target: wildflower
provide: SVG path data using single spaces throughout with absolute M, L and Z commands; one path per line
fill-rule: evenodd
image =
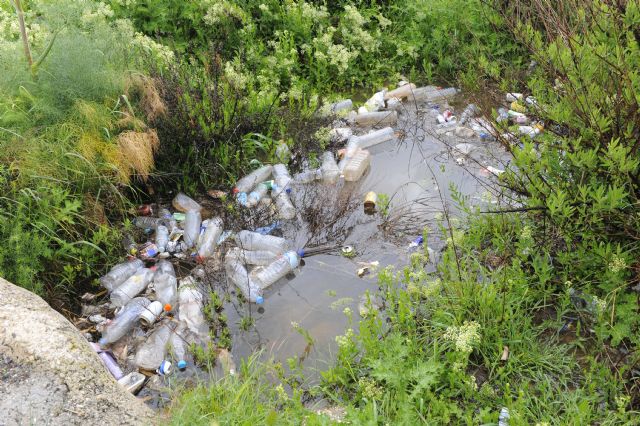
M 342 335 L 336 336 L 335 340 L 338 345 L 340 348 L 344 348 L 349 346 L 352 344 L 352 340 L 355 334 L 354 333 L 353 329 L 349 328 L 344 335 Z
M 544 422 L 538 422 L 534 425 L 537 426 L 548 426 L 550 425 L 548 421 L 547 423 L 546 421 Z
M 215 26 L 229 18 L 233 18 L 244 23 L 246 17 L 245 12 L 239 7 L 227 1 L 218 1 L 210 5 L 203 19 L 206 25 Z
M 329 14 L 325 6 L 321 6 L 316 8 L 311 4 L 303 1 L 301 4 L 302 16 L 307 19 L 314 21 L 319 21 L 328 18 Z
M 276 392 L 280 400 L 288 400 L 288 395 L 285 390 L 282 384 L 280 383 L 275 389 Z
M 264 13 L 267 13 L 269 11 L 269 7 L 265 4 L 263 3 L 259 5 L 259 9 Z
M 352 316 L 352 312 L 351 308 L 347 307 L 345 307 L 343 311 L 343 314 L 348 317 L 351 318 Z
M 480 326 L 476 321 L 465 321 L 462 326 L 452 326 L 448 327 L 443 337 L 447 340 L 453 341 L 456 349 L 461 352 L 470 353 L 473 349 L 473 345 L 479 343 L 481 337 L 479 332 Z
M 329 47 L 327 52 L 330 59 L 330 63 L 338 68 L 339 72 L 342 73 L 348 69 L 350 60 L 356 56 L 357 56 L 357 52 L 350 52 L 344 45 L 340 44 L 336 44 Z
M 615 274 L 616 274 L 623 270 L 627 268 L 627 266 L 626 262 L 623 258 L 616 255 L 614 255 L 608 266 L 611 272 Z
M 301 326 L 298 325 L 300 324 L 294 321 L 293 321 L 289 324 L 291 324 L 292 328 L 297 329 Z
M 593 308 L 598 315 L 602 315 L 606 310 L 607 304 L 605 300 L 601 299 L 596 296 L 593 296 L 591 302 Z
M 478 386 L 476 381 L 476 377 L 472 375 L 469 378 L 469 384 L 474 391 L 476 391 L 478 390 Z
M 531 239 L 532 237 L 532 230 L 530 226 L 526 225 L 527 226 L 524 226 L 520 234 L 520 238 L 523 239 Z
M 225 62 L 225 70 L 224 74 L 228 81 L 234 88 L 238 90 L 242 90 L 246 87 L 248 80 L 247 76 L 236 70 L 236 69 L 231 62 Z
M 140 49 L 147 54 L 152 56 L 161 61 L 162 63 L 167 64 L 172 61 L 174 57 L 174 53 L 167 47 L 163 45 L 156 42 L 147 36 L 139 32 L 136 32 L 132 40 L 132 44 Z
M 369 378 L 364 377 L 359 379 L 358 383 L 358 387 L 359 387 L 363 397 L 368 399 L 377 400 L 381 400 L 383 393 L 382 388 L 378 386 L 374 380 Z
M 348 21 L 351 25 L 359 27 L 363 26 L 367 21 L 360 13 L 356 7 L 350 5 L 346 5 L 344 9 L 345 10 L 344 19 Z
M 383 28 L 383 29 L 392 24 L 392 21 L 388 19 L 381 14 L 378 14 L 377 17 L 380 27 Z

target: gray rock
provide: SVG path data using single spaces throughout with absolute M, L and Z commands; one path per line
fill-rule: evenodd
M 131 425 L 154 424 L 157 420 L 154 412 L 119 385 L 103 366 L 101 361 L 74 326 L 39 297 L 0 278 L 0 425 L 26 425 L 37 424 L 60 425 Z

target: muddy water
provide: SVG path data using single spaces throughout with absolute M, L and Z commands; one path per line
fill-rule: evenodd
M 378 261 L 381 268 L 390 265 L 400 267 L 408 261 L 407 246 L 427 225 L 434 233 L 428 245 L 437 250 L 443 246 L 437 237 L 438 222 L 445 208 L 454 216 L 459 214 L 452 196 L 452 186 L 469 198 L 469 204 L 489 207 L 485 193 L 492 192 L 491 177 L 483 168 L 489 165 L 504 170 L 507 155 L 497 143 L 435 135 L 435 122 L 427 104 L 401 109 L 399 123 L 394 127 L 399 137 L 369 149 L 372 155 L 371 168 L 358 183 L 342 183 L 335 187 L 325 187 L 320 183 L 294 187 L 296 205 L 302 212 L 309 203 L 319 206 L 283 229 L 283 234 L 299 248 L 317 245 L 353 245 L 358 255 L 348 260 L 335 250 L 331 253 L 307 257 L 304 265 L 295 276 L 283 280 L 268 291 L 263 307 L 227 305 L 226 310 L 233 337 L 233 352 L 236 360 L 248 356 L 256 350 L 263 350 L 263 357 L 285 362 L 290 357 L 303 357 L 306 371 L 312 373 L 327 368 L 336 349 L 335 337 L 343 333 L 350 325 L 343 311 L 347 306 L 352 310 L 355 324 L 358 319 L 358 304 L 363 294 L 377 290 L 375 273 L 359 279 L 355 271 L 369 262 Z M 369 191 L 386 194 L 391 198 L 389 216 L 386 221 L 379 215 L 367 216 L 362 209 L 363 195 Z M 464 156 L 451 148 L 460 143 L 471 143 L 475 148 L 462 166 L 455 160 Z M 325 215 L 331 216 L 330 209 L 340 210 L 339 219 L 333 218 L 311 226 L 303 220 Z M 309 332 L 315 343 L 310 349 L 304 337 L 295 330 L 291 323 L 296 323 Z M 240 327 L 241 319 L 248 316 L 253 319 L 253 326 L 245 330 Z

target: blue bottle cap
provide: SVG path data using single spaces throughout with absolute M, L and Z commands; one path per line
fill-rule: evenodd
M 301 249 L 297 250 L 297 253 L 300 258 L 303 258 L 305 254 L 305 253 L 304 249 Z
M 248 197 L 246 193 L 244 192 L 240 193 L 238 193 L 236 197 L 239 204 L 243 205 L 243 206 L 247 204 Z
M 186 368 L 187 366 L 187 362 L 184 360 L 180 360 L 177 365 L 178 367 L 178 369 L 182 370 Z
M 157 370 L 158 375 L 165 375 L 170 373 L 172 365 L 170 361 L 164 360 L 160 365 Z
M 257 296 L 256 299 L 256 304 L 263 304 L 264 300 L 265 299 L 261 296 Z
M 102 347 L 106 345 L 107 343 L 105 338 L 100 338 L 98 342 L 98 344 Z

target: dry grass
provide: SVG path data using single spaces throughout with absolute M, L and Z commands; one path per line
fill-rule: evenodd
M 151 78 L 136 74 L 130 77 L 126 83 L 125 92 L 128 98 L 132 100 L 136 99 L 143 110 L 148 123 L 153 123 L 159 118 L 165 116 L 167 111 L 167 107 L 163 102 L 157 89 L 155 81 Z
M 159 146 L 159 139 L 156 131 L 151 129 L 144 132 L 126 131 L 118 135 L 119 161 L 120 165 L 125 167 L 118 167 L 118 169 L 126 181 L 129 175 L 137 175 L 145 182 L 148 178 L 150 173 L 154 166 L 154 155 Z

